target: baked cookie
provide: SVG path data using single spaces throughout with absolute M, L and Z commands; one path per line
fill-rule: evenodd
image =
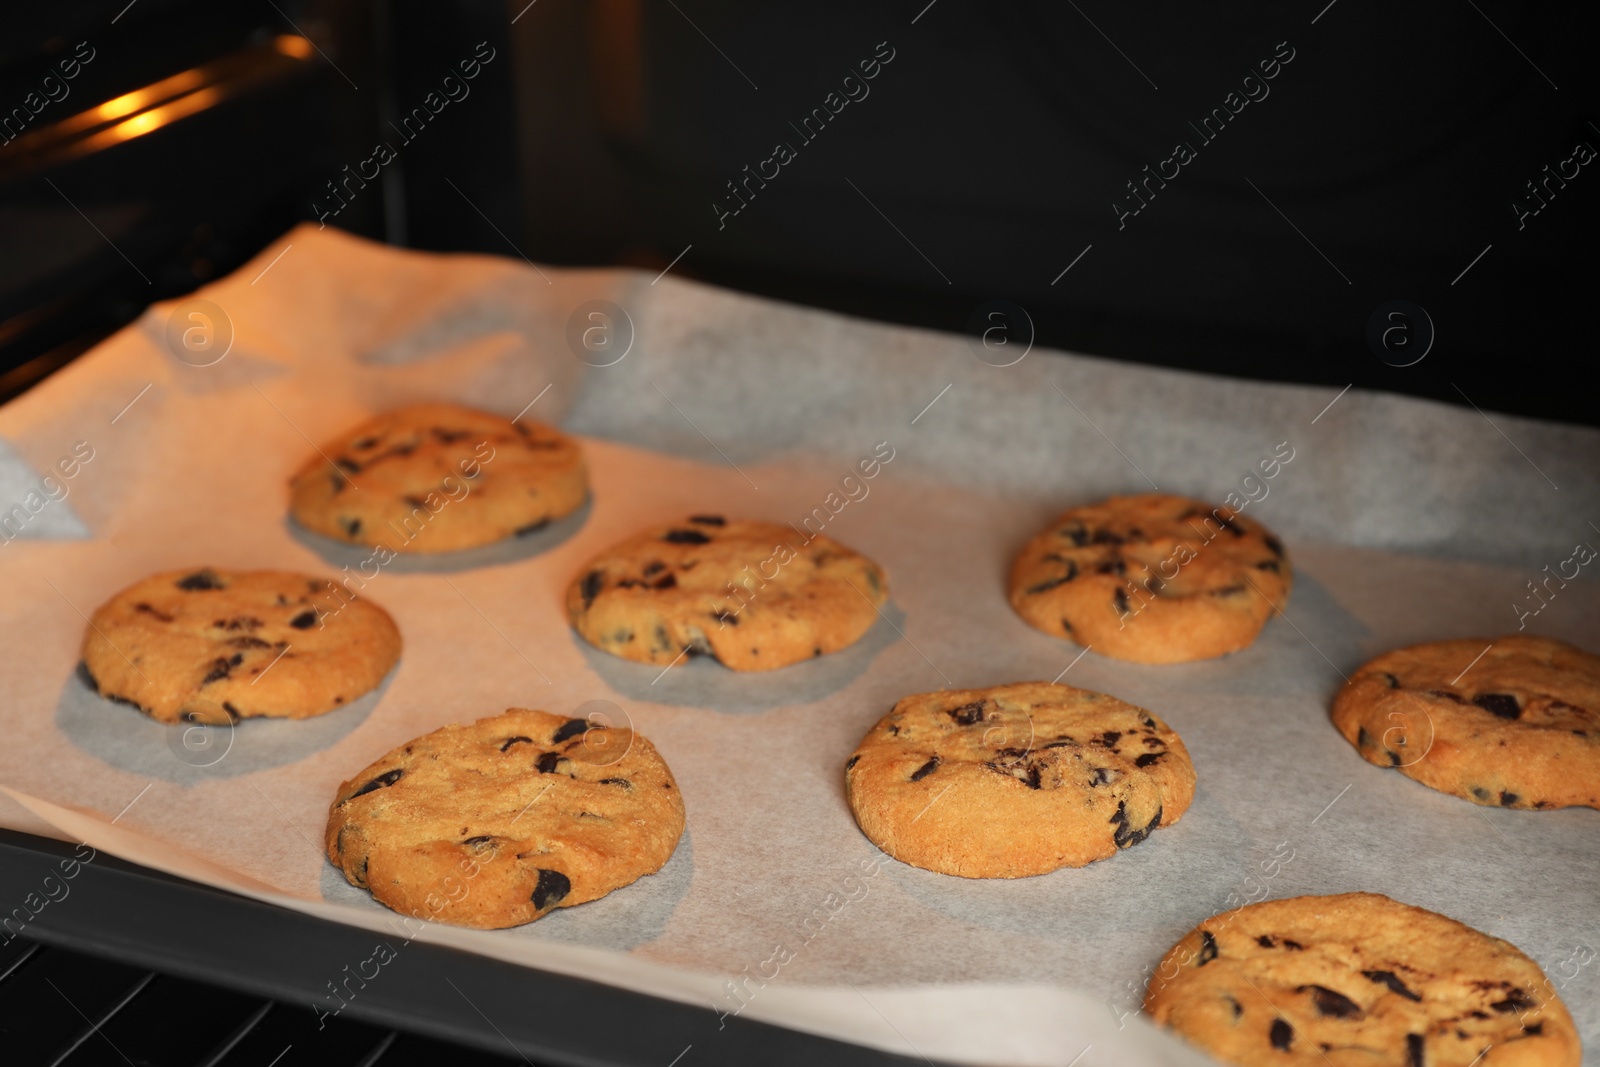
M 1020 683 L 985 689 L 934 692 L 903 698 L 867 735 L 845 767 L 848 802 L 860 827 L 871 841 L 897 860 L 929 870 L 972 878 L 1029 876 L 1088 864 L 1144 840 L 1154 829 L 1177 822 L 1192 801 L 1196 774 L 1179 735 L 1147 711 L 1106 695 L 1050 683 Z
M 887 582 L 879 565 L 819 533 L 808 540 L 792 527 L 757 521 L 730 521 L 715 515 L 696 515 L 680 523 L 655 528 L 611 547 L 584 566 L 567 590 L 567 608 L 572 627 L 592 645 L 627 659 L 668 666 L 684 654 L 710 654 L 727 667 L 743 671 L 769 670 L 842 649 L 859 639 L 877 619 L 877 608 L 887 600 Z
M 1149 984 L 1144 1006 L 1156 1023 L 1171 1029 L 1224 1062 L 1249 1067 L 1578 1067 L 1582 1049 L 1572 1020 L 1538 965 L 1510 944 L 1441 915 L 1376 894 L 1352 893 L 1273 900 L 1218 914 L 1189 933 L 1167 953 Z
M 1356 671 L 1334 699 L 1330 717 L 1341 734 L 1371 763 L 1393 768 L 1426 785 L 1482 805 L 1534 809 L 1586 806 L 1600 808 L 1600 658 L 1551 638 L 1513 635 L 1495 639 L 1453 640 L 1409 647 L 1379 656 Z
M 1212 658 L 1242 649 L 1252 643 L 1272 613 L 1286 603 L 1292 580 L 1291 566 L 1281 543 L 1260 524 L 1225 507 L 1170 495 L 1145 493 L 1069 510 L 1025 546 L 1012 567 L 1008 596 L 1014 609 L 1034 628 L 1084 644 L 1107 656 L 1144 663 L 1170 663 Z
M 660 869 L 670 858 L 686 825 L 683 803 L 671 773 L 652 745 L 637 733 L 534 710 L 514 709 L 467 725 L 449 725 L 396 748 L 341 785 L 329 810 L 325 852 L 352 885 L 369 889 L 380 904 L 413 917 L 489 929 L 525 924 L 555 909 L 591 901 Z
M 89 679 L 104 697 L 130 704 L 161 722 L 237 720 L 252 717 L 305 718 L 329 712 L 376 687 L 400 657 L 401 637 L 389 614 L 368 600 L 339 593 L 331 581 L 300 574 L 270 571 L 224 571 L 206 568 L 165 573 L 144 579 L 117 594 L 93 613 L 80 654 Z
M 379 547 L 393 553 L 437 553 L 475 547 L 532 532 L 580 507 L 587 496 L 587 476 L 579 446 L 573 439 L 548 426 L 443 403 L 415 405 L 383 414 L 323 445 L 291 481 L 291 515 L 308 530 L 346 542 Z

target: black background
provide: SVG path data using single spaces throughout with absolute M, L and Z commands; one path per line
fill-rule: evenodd
M 0 354 L 11 367 L 55 356 L 5 383 L 13 392 L 155 299 L 181 293 L 236 265 L 312 210 L 327 181 L 355 162 L 482 40 L 497 50 L 465 101 L 450 105 L 334 223 L 368 236 L 425 249 L 486 251 L 563 264 L 625 264 L 684 276 L 884 320 L 962 331 L 982 304 L 1000 298 L 1025 308 L 1039 344 L 1214 373 L 1414 393 L 1455 404 L 1589 424 L 1600 422 L 1581 380 L 1596 271 L 1590 251 L 1600 187 L 1587 166 L 1520 228 L 1512 201 L 1582 141 L 1596 147 L 1593 7 L 1478 0 L 1396 6 L 1361 0 L 1203 5 L 941 0 L 883 4 L 606 0 L 244 3 L 221 10 L 184 0 L 119 1 L 0 15 L 0 103 L 22 96 L 52 58 L 88 38 L 100 52 L 56 117 L 273 33 L 306 32 L 321 51 L 301 75 L 88 159 L 42 171 L 0 167 Z M 1375 354 L 1366 337 L 1375 310 L 1398 299 L 1424 308 L 1437 334 L 1422 362 Z M 809 145 L 792 128 L 883 42 L 895 56 Z M 1283 42 L 1295 56 L 1210 144 L 1191 129 Z M 1112 204 L 1183 139 L 1199 156 L 1121 228 Z M 798 156 L 721 229 L 712 204 L 783 140 Z M 1426 343 L 1423 324 L 1403 319 L 1414 346 Z

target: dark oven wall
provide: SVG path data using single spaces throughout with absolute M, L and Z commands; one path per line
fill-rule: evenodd
M 659 270 L 682 252 L 673 273 L 876 317 L 961 331 L 991 299 L 1025 308 L 1040 343 L 1166 365 L 1261 378 L 1387 389 L 1550 418 L 1594 423 L 1595 406 L 1562 384 L 1586 349 L 1600 183 L 1574 146 L 1595 146 L 1594 7 L 1477 2 L 1392 5 L 1369 0 L 1127 5 L 1050 0 L 749 4 L 701 0 L 538 0 L 516 24 L 528 254 L 567 262 L 628 261 Z M 1410 366 L 1429 328 L 1412 307 L 1425 311 L 1436 337 L 1425 359 Z

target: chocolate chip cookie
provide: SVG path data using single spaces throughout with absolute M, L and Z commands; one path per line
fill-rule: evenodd
M 1495 639 L 1454 640 L 1415 646 L 1387 653 L 1362 666 L 1339 692 L 1330 711 L 1335 728 L 1371 763 L 1392 768 L 1426 785 L 1482 805 L 1529 809 L 1575 806 L 1600 807 L 1600 658 L 1554 639 L 1513 634 Z
M 1582 1049 L 1572 1020 L 1538 965 L 1509 943 L 1432 912 L 1368 892 L 1266 901 L 1217 915 L 1189 933 L 1167 953 L 1150 982 L 1144 1004 L 1153 1019 L 1227 1063 L 1250 1067 L 1508 1067 L 1579 1067 Z
M 587 496 L 587 472 L 577 442 L 549 426 L 523 419 L 513 422 L 508 418 L 451 404 L 423 404 L 388 412 L 324 444 L 291 481 L 291 514 L 304 528 L 345 542 L 373 546 L 392 553 L 436 553 L 470 548 L 533 532 L 580 507 Z
M 1015 878 L 1084 865 L 1141 842 L 1159 827 L 1175 824 L 1192 802 L 1196 774 L 1179 735 L 1149 712 L 1104 694 L 1043 682 L 923 694 L 903 698 L 867 735 L 845 767 L 848 800 L 859 826 L 871 841 L 893 857 L 920 868 L 972 878 Z
M 155 575 L 125 589 L 94 611 L 82 645 L 82 664 L 102 696 L 132 705 L 161 722 L 235 720 L 252 717 L 305 718 L 332 711 L 376 687 L 399 659 L 401 637 L 389 614 L 366 598 L 356 598 L 327 579 L 276 571 L 231 571 L 203 568 Z
M 807 536 L 790 527 L 765 522 L 728 520 L 718 515 L 694 515 L 681 522 L 653 529 L 613 546 L 581 568 L 567 591 L 567 608 L 572 627 L 594 646 L 627 659 L 666 666 L 687 655 L 708 654 L 735 671 L 766 671 L 837 651 L 857 641 L 873 624 L 888 594 L 885 576 L 879 565 L 821 534 Z
M 1026 545 L 1012 567 L 1008 599 L 1019 615 L 1036 629 L 1086 645 L 1107 656 L 1146 663 L 1173 663 L 1216 657 L 1245 648 L 1252 643 L 1274 611 L 1283 609 L 1292 583 L 1292 570 L 1282 543 L 1256 521 L 1227 508 L 1168 494 L 1126 496 L 1067 511 Z
M 396 748 L 341 785 L 330 808 L 325 840 L 326 855 L 352 885 L 370 890 L 376 900 L 395 911 L 421 919 L 494 930 L 527 923 L 558 909 L 594 900 L 659 870 L 670 858 L 685 827 L 684 806 L 672 774 L 651 744 L 637 733 L 534 710 L 514 709 L 467 725 L 449 725 Z

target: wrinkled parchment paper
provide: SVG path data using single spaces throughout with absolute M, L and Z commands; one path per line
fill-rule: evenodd
M 973 353 L 966 339 L 852 320 L 635 272 L 542 269 L 488 257 L 415 255 L 304 226 L 236 274 L 181 302 L 162 305 L 0 412 L 0 483 L 10 519 L 0 551 L 4 627 L 0 821 L 375 932 L 396 949 L 410 936 L 913 1055 L 992 1064 L 1168 1065 L 1206 1062 L 1137 1013 L 1146 974 L 1175 939 L 1216 911 L 1264 897 L 1371 889 L 1443 913 L 1513 942 L 1543 965 L 1600 1064 L 1600 812 L 1484 810 L 1364 763 L 1327 723 L 1326 708 L 1342 677 L 1375 653 L 1410 642 L 1528 630 L 1600 650 L 1596 563 L 1535 599 L 1527 584 L 1571 569 L 1576 544 L 1600 545 L 1600 432 L 1505 416 L 1383 395 L 1239 382 L 1037 350 Z M 361 591 L 395 615 L 406 641 L 402 662 L 376 693 L 316 721 L 258 722 L 191 738 L 88 693 L 76 667 L 85 614 L 148 572 L 194 565 L 357 573 L 366 553 L 317 539 L 286 521 L 286 481 L 316 443 L 389 406 L 440 398 L 553 422 L 582 437 L 593 477 L 590 505 L 530 539 L 453 556 L 400 559 Z M 319 849 L 327 805 L 338 782 L 408 737 L 518 705 L 566 713 L 606 700 L 656 744 L 679 778 L 689 829 L 664 871 L 603 899 L 507 932 L 409 925 L 342 881 Z M 1198 797 L 1181 822 L 1107 861 L 1020 881 L 967 881 L 888 861 L 858 833 L 843 798 L 842 764 L 865 731 L 903 694 L 1053 677 L 1152 708 L 1182 734 L 1198 769 Z M 881 620 L 855 648 L 767 675 L 737 675 L 702 659 L 661 671 L 592 651 L 564 625 L 562 589 L 590 554 L 647 524 L 706 510 L 797 524 L 820 507 L 832 535 L 886 566 L 892 593 Z M 1298 572 L 1289 607 L 1247 651 L 1207 663 L 1154 667 L 1116 662 L 1031 630 L 1009 611 L 1003 580 L 1016 549 L 1063 507 L 1153 486 L 1222 501 L 1231 491 L 1287 542 Z M 844 481 L 861 459 L 888 454 L 874 478 Z M 1257 464 L 1293 453 L 1267 480 Z

